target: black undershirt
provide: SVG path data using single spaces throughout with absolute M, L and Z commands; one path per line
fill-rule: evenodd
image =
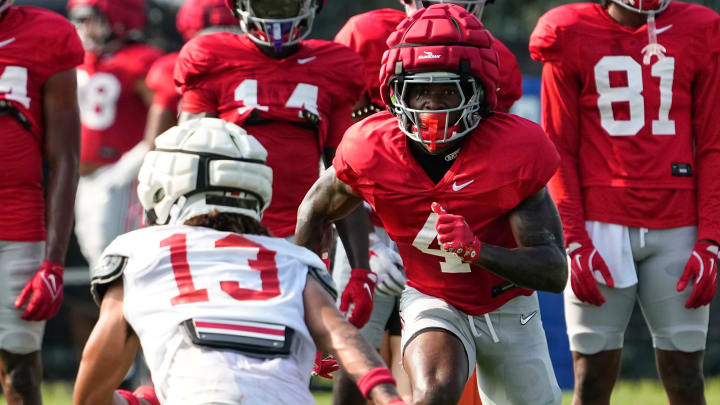
M 411 153 L 433 182 L 436 184 L 441 180 L 456 160 L 462 141 L 458 140 L 456 145 L 451 146 L 448 150 L 442 153 L 434 155 L 427 152 L 419 143 L 408 138 L 407 141 Z

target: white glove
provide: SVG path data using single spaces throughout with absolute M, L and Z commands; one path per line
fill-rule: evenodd
M 376 293 L 389 296 L 397 296 L 401 294 L 405 286 L 407 280 L 400 255 L 391 247 L 381 242 L 375 234 L 371 233 L 369 236 L 370 249 L 369 247 L 369 260 L 370 268 L 377 276 Z

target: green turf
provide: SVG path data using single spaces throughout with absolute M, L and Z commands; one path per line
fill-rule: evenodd
M 662 405 L 667 404 L 667 400 L 661 387 L 657 381 L 649 380 L 644 381 L 623 381 L 619 382 L 615 389 L 611 400 L 611 404 L 616 405 L 630 405 L 634 404 L 641 405 Z M 68 383 L 46 383 L 43 389 L 44 405 L 71 405 L 71 392 L 72 386 Z M 708 404 L 720 404 L 720 377 L 715 377 L 708 380 L 706 386 L 706 396 Z M 331 405 L 331 394 L 326 392 L 319 392 L 314 395 L 318 405 Z M 570 404 L 571 398 L 571 392 L 565 392 L 563 396 L 563 404 Z M 0 394 L 0 404 L 4 404 L 4 397 Z

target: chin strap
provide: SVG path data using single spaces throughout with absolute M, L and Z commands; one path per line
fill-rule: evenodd
M 665 58 L 666 48 L 661 45 L 657 42 L 657 36 L 655 18 L 655 13 L 651 11 L 648 15 L 647 22 L 648 30 L 649 44 L 642 49 L 642 53 L 644 54 L 643 62 L 646 66 L 650 64 L 653 56 L 657 56 L 659 62 Z

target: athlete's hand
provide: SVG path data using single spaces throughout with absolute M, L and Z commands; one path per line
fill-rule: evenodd
M 396 251 L 379 240 L 380 239 L 373 232 L 369 236 L 370 247 L 369 254 L 369 260 L 370 268 L 377 276 L 376 293 L 391 296 L 397 296 L 401 294 L 405 286 L 407 279 L 405 276 L 401 257 Z
M 693 290 L 685 305 L 686 308 L 697 308 L 701 306 L 709 304 L 713 299 L 717 289 L 718 276 L 717 272 L 718 246 L 712 243 L 703 241 L 697 241 L 692 252 L 689 260 L 686 265 L 683 273 L 678 282 L 676 287 L 678 291 L 683 291 L 693 278 L 694 280 Z
M 329 373 L 332 373 L 340 369 L 340 365 L 338 364 L 336 359 L 331 355 L 327 356 L 324 360 L 321 351 L 317 351 L 312 371 L 312 375 L 315 376 L 316 375 L 328 379 L 333 379 L 333 376 Z
M 614 280 L 605 262 L 594 246 L 590 238 L 579 242 L 573 242 L 568 245 L 568 251 L 571 261 L 571 287 L 576 297 L 580 300 L 598 306 L 602 305 L 605 301 L 605 299 L 598 289 L 594 272 L 599 272 L 608 287 L 614 287 Z
M 434 213 L 438 214 L 438 218 L 435 226 L 442 249 L 455 254 L 465 263 L 473 263 L 477 260 L 483 243 L 475 237 L 463 216 L 448 214 L 437 202 L 433 202 L 431 208 Z
M 27 283 L 13 304 L 18 308 L 22 308 L 29 300 L 29 303 L 25 311 L 21 314 L 21 318 L 27 321 L 41 321 L 50 319 L 58 312 L 63 298 L 63 278 L 64 266 L 45 260 L 32 278 Z
M 373 307 L 373 295 L 377 277 L 373 272 L 367 269 L 356 268 L 351 270 L 351 276 L 347 285 L 342 293 L 339 310 L 344 313 L 348 312 L 352 303 L 351 314 L 348 321 L 356 327 L 360 328 L 365 325 L 370 318 Z
M 140 386 L 132 393 L 128 391 L 119 389 L 114 392 L 121 396 L 127 401 L 128 405 L 140 405 L 145 403 L 140 401 L 141 399 L 145 401 L 151 405 L 161 405 L 156 395 L 153 387 L 147 386 Z

